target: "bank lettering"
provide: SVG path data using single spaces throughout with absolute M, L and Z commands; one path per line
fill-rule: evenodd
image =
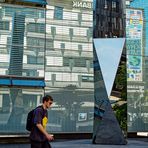
M 85 8 L 92 9 L 92 3 L 89 2 L 85 2 L 73 1 L 73 7 L 76 8 Z

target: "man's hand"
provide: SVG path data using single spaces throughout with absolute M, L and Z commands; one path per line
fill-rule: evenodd
M 47 140 L 51 141 L 55 139 L 54 138 L 52 134 L 48 134 L 47 132 L 40 123 L 38 124 L 36 124 L 36 125 L 41 132 L 46 136 Z
M 52 134 L 46 134 L 46 138 L 50 141 L 54 140 L 54 138 Z

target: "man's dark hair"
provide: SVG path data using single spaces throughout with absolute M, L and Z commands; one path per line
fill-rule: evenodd
M 48 100 L 53 101 L 53 98 L 49 95 L 47 95 L 43 97 L 42 101 L 44 104 L 45 100 L 47 102 L 50 101 Z

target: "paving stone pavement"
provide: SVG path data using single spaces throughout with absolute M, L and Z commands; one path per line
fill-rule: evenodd
M 58 141 L 52 142 L 51 143 L 52 148 L 148 148 L 148 139 L 144 141 L 138 140 L 128 140 L 128 144 L 126 145 L 105 145 L 91 144 L 91 140 L 85 139 L 83 140 L 67 140 L 59 142 Z M 0 144 L 0 148 L 30 148 L 30 144 Z

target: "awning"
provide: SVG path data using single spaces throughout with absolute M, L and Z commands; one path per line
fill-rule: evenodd
M 0 85 L 11 85 L 11 83 L 10 79 L 1 79 L 0 77 Z
M 38 4 L 45 5 L 47 4 L 46 0 L 18 0 L 16 1 L 21 1 L 34 3 Z
M 45 83 L 44 80 L 32 80 L 24 79 L 26 80 L 22 79 L 8 78 L 0 78 L 0 86 L 4 86 L 2 85 L 7 86 L 18 86 L 33 87 L 45 87 Z

